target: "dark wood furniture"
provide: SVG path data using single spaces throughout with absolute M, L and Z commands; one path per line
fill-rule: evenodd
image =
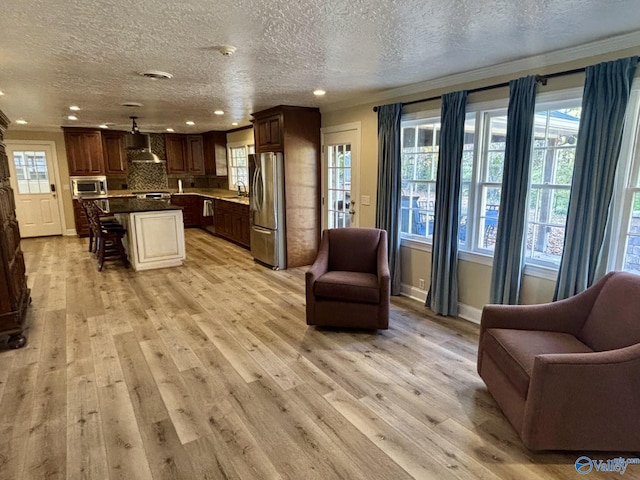
M 183 220 L 185 228 L 196 227 L 200 227 L 202 212 L 202 207 L 203 198 L 197 195 L 180 194 L 178 195 L 172 195 L 171 200 L 172 204 L 183 208 Z
M 281 110 L 281 107 L 276 107 L 276 109 L 271 109 L 265 112 L 261 112 L 257 114 L 252 114 L 256 119 L 254 125 L 255 145 L 257 153 L 279 151 L 283 151 L 283 130 L 284 114 Z
M 23 335 L 23 327 L 27 308 L 30 302 L 30 291 L 28 287 L 23 254 L 20 248 L 20 239 L 19 226 L 15 214 L 15 204 L 14 195 L 9 180 L 9 166 L 3 138 L 9 122 L 4 113 L 0 112 L 0 336 L 9 335 L 8 343 L 11 348 L 19 348 L 26 344 L 26 339 Z
M 204 156 L 204 148 L 202 135 L 165 134 L 165 139 L 167 162 L 167 172 L 170 174 L 182 174 L 205 175 Z
M 226 141 L 226 133 L 221 131 L 211 131 L 203 134 L 204 166 L 205 170 L 205 174 L 209 175 L 224 176 L 228 176 Z
M 94 201 L 89 200 L 81 201 L 81 205 L 88 218 L 92 234 L 90 238 L 95 238 L 95 244 L 93 249 L 90 241 L 89 250 L 96 253 L 98 261 L 98 271 L 102 271 L 105 260 L 117 259 L 122 261 L 124 268 L 129 268 L 129 261 L 122 241 L 127 230 L 114 219 L 104 220 L 102 213 Z
M 249 249 L 250 245 L 249 204 L 241 203 L 218 199 L 214 199 L 214 216 L 215 234 L 240 245 Z
M 287 254 L 287 267 L 294 267 L 312 264 L 315 259 L 319 244 L 321 231 L 320 172 L 320 111 L 314 108 L 279 106 L 253 114 L 254 119 L 254 131 L 257 153 L 284 151 L 285 205 L 285 215 Z
M 105 174 L 108 175 L 121 176 L 126 175 L 128 170 L 125 139 L 128 132 L 120 131 L 101 131 L 103 149 L 103 153 L 105 169 Z
M 67 128 L 63 127 L 67 158 L 69 169 L 69 175 L 73 176 L 92 175 L 105 175 L 103 148 L 101 132 L 93 129 L 79 128 Z
M 86 237 L 90 236 L 90 225 L 87 217 L 84 210 L 78 199 L 72 199 L 73 206 L 76 232 L 79 237 Z

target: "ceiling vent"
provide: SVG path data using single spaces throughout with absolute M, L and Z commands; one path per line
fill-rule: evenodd
M 174 76 L 172 74 L 165 72 L 153 70 L 148 71 L 140 72 L 138 74 L 146 78 L 155 79 L 170 79 Z
M 126 102 L 119 104 L 122 106 L 132 108 L 138 108 L 143 106 L 142 103 L 136 102 L 132 102 Z
M 133 163 L 162 163 L 163 161 L 156 155 L 151 152 L 149 135 L 140 133 L 136 121 L 137 117 L 131 115 L 132 124 L 132 128 L 130 133 L 126 139 L 127 150 L 133 151 L 130 158 Z

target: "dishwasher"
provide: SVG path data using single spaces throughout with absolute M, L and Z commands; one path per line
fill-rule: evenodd
M 215 234 L 214 209 L 213 199 L 205 199 L 203 202 L 203 210 L 202 215 L 203 219 L 203 223 L 205 230 Z

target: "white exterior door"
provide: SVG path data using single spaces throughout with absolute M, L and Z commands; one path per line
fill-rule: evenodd
M 323 129 L 322 140 L 323 145 L 322 166 L 322 187 L 323 191 L 322 204 L 322 228 L 357 227 L 359 206 L 357 202 L 358 197 L 360 134 L 359 125 L 346 125 L 344 126 L 334 127 L 329 131 Z
M 46 144 L 31 143 L 27 144 L 11 143 L 7 142 L 7 149 L 11 178 L 11 185 L 13 189 L 16 203 L 16 214 L 19 224 L 21 237 L 30 237 L 56 235 L 62 234 L 62 230 L 58 198 L 59 187 L 56 183 L 53 162 L 54 157 L 52 145 Z

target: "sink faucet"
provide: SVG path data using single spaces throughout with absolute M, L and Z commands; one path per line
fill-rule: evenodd
M 241 181 L 237 181 L 236 183 L 238 192 L 238 196 L 248 196 L 248 191 L 247 193 L 246 185 Z M 241 187 L 242 185 L 242 189 Z

